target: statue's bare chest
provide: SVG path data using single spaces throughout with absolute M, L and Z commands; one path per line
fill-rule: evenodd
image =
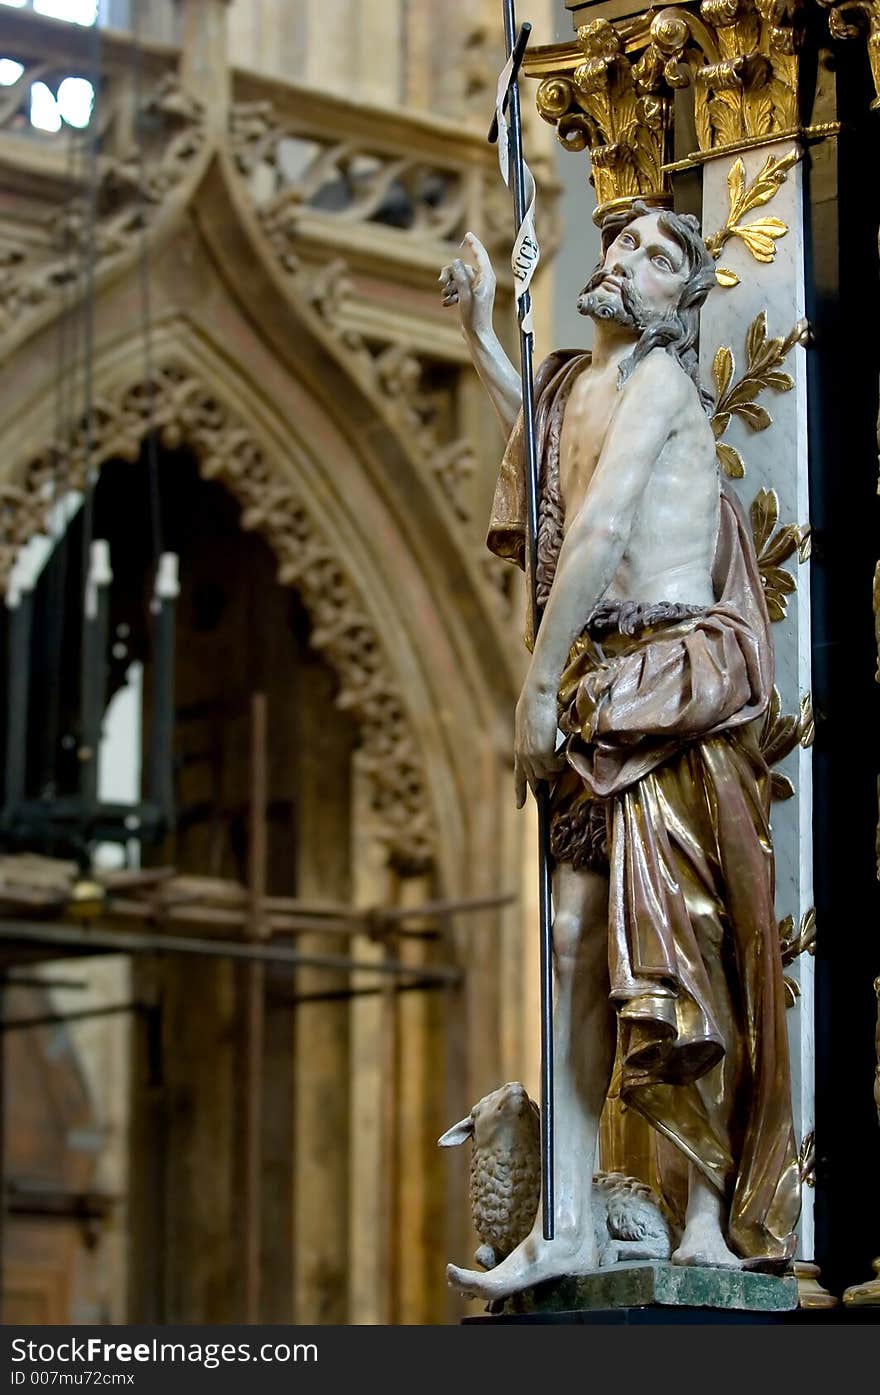
M 560 487 L 565 505 L 566 524 L 570 523 L 581 507 L 597 464 L 614 411 L 619 401 L 616 366 L 612 372 L 599 373 L 591 369 L 584 370 L 573 383 L 565 404 L 560 437 Z

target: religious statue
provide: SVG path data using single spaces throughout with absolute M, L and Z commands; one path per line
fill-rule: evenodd
M 578 309 L 596 324 L 593 351 L 555 351 L 539 366 L 535 383 L 535 422 L 540 471 L 537 583 L 541 620 L 515 716 L 515 778 L 518 805 L 539 781 L 549 781 L 554 905 L 556 1192 L 553 1239 L 543 1237 L 540 1212 L 531 1233 L 499 1265 L 485 1273 L 448 1266 L 449 1281 L 466 1293 L 496 1301 L 545 1280 L 590 1272 L 599 1263 L 590 1207 L 600 1119 L 614 1070 L 614 1097 L 651 1125 L 660 1195 L 680 1223 L 673 1263 L 733 1268 L 783 1265 L 793 1256 L 801 1188 L 792 1122 L 782 967 L 774 908 L 768 773 L 754 729 L 772 694 L 773 650 L 752 537 L 736 501 L 719 480 L 708 395 L 699 382 L 696 351 L 699 311 L 716 277 L 696 219 L 636 203 L 607 215 L 602 226 L 603 259 L 579 297 Z M 483 245 L 469 232 L 466 254 L 440 273 L 444 305 L 457 305 L 472 359 L 507 435 L 487 545 L 500 557 L 527 566 L 521 383 L 492 328 L 495 276 Z

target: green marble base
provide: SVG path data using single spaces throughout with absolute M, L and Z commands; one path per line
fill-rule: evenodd
M 658 1261 L 640 1261 L 608 1267 L 578 1278 L 568 1278 L 543 1284 L 508 1299 L 500 1310 L 503 1314 L 530 1314 L 649 1306 L 692 1307 L 773 1312 L 793 1310 L 798 1307 L 798 1284 L 794 1275 L 776 1276 L 761 1273 L 712 1268 L 680 1266 Z

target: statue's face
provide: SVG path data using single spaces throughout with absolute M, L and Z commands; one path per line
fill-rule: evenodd
M 677 308 L 688 273 L 686 256 L 678 242 L 660 229 L 660 214 L 653 212 L 636 218 L 622 230 L 608 248 L 601 270 L 591 283 L 591 303 L 586 312 L 600 319 L 620 320 L 627 312 L 621 292 L 624 281 L 633 297 L 656 316 Z

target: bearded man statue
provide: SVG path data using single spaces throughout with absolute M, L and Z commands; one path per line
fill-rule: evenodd
M 673 1262 L 734 1268 L 783 1265 L 793 1254 L 801 1194 L 792 1122 L 782 966 L 774 907 L 768 771 L 757 745 L 755 724 L 772 695 L 773 649 L 753 543 L 741 509 L 719 479 L 708 394 L 700 386 L 696 350 L 700 308 L 716 279 L 696 219 L 635 204 L 602 225 L 603 259 L 577 301 L 596 326 L 593 351 L 555 351 L 539 366 L 535 385 L 536 437 L 540 470 L 537 594 L 542 616 L 515 716 L 515 769 L 518 803 L 540 781 L 550 782 L 554 906 L 556 1187 L 555 1235 L 544 1240 L 540 1212 L 532 1233 L 496 1268 L 486 1273 L 448 1266 L 451 1284 L 494 1301 L 548 1279 L 591 1272 L 597 1265 L 590 1199 L 601 1113 L 609 1096 L 652 1127 L 654 1180 L 682 1231 Z M 457 304 L 473 360 L 508 437 L 487 541 L 493 553 L 526 567 L 526 499 L 520 381 L 492 329 L 495 277 L 484 247 L 468 233 L 472 264 L 457 259 L 441 273 L 444 304 Z M 630 1159 L 617 1157 L 613 1165 L 638 1172 Z

